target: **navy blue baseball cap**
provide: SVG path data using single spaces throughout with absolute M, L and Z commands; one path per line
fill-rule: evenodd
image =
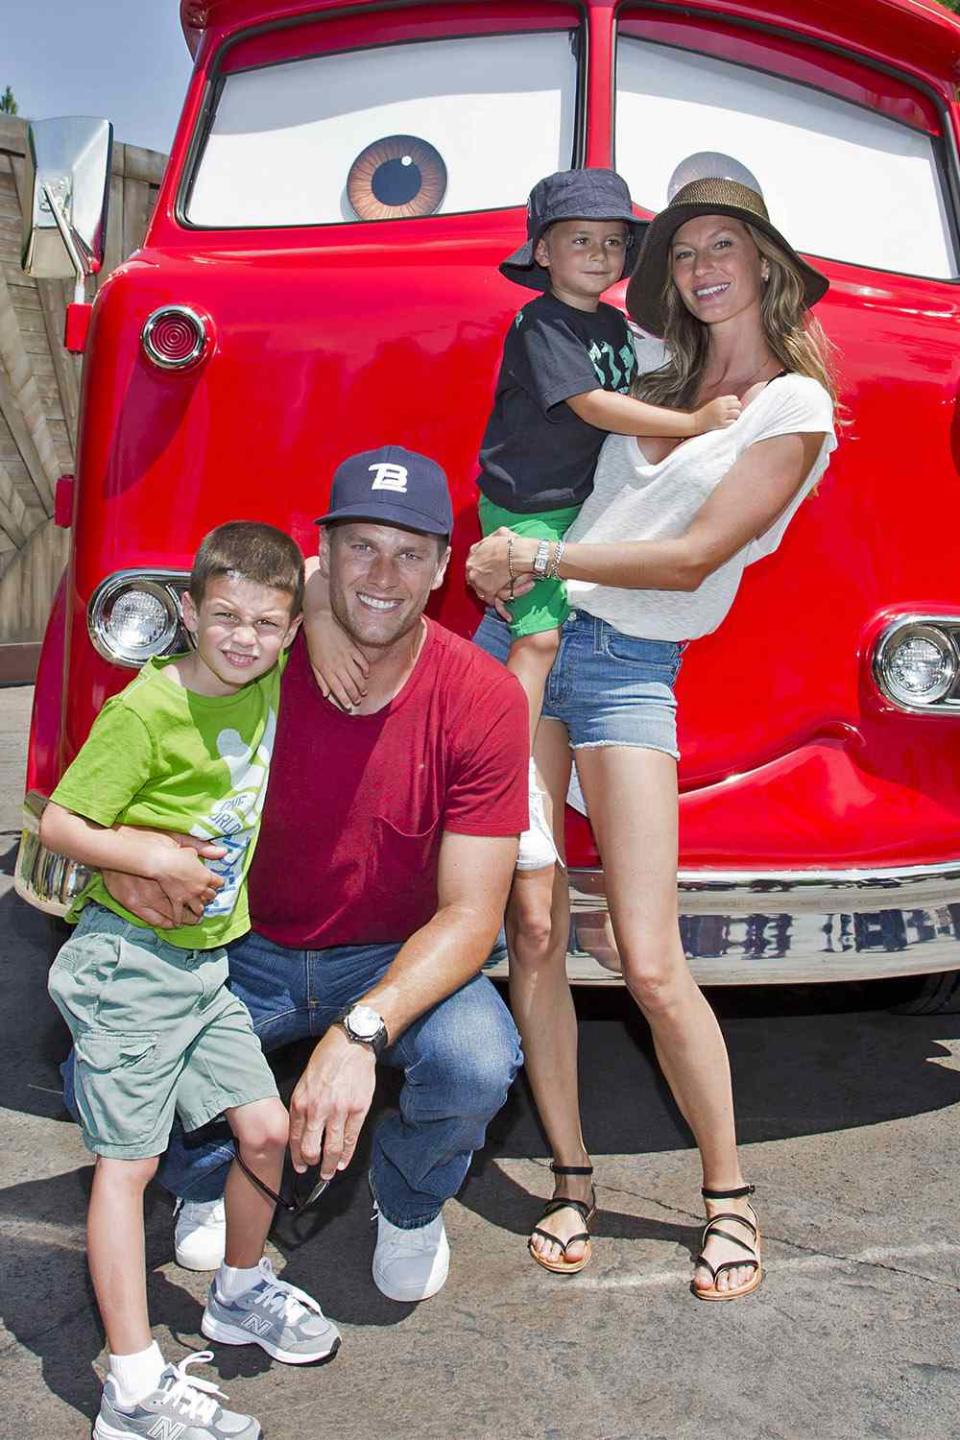
M 340 520 L 364 520 L 424 533 L 449 536 L 453 528 L 453 513 L 447 477 L 441 466 L 429 458 L 396 445 L 389 445 L 347 457 L 336 469 L 332 484 L 329 511 L 314 522 L 325 525 Z
M 629 188 L 621 176 L 611 169 L 588 168 L 557 172 L 542 179 L 531 190 L 527 206 L 527 239 L 524 245 L 504 260 L 498 268 L 505 277 L 528 288 L 543 291 L 549 288 L 549 271 L 535 261 L 534 254 L 538 242 L 550 225 L 563 220 L 621 220 L 627 225 L 627 260 L 625 272 L 629 269 L 636 246 L 647 222 L 638 220 L 633 213 Z

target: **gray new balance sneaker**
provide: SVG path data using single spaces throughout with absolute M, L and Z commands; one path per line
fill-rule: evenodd
M 233 1301 L 226 1301 L 217 1293 L 216 1280 L 211 1285 L 201 1324 L 202 1333 L 210 1340 L 233 1345 L 259 1344 L 273 1358 L 286 1363 L 305 1364 L 331 1358 L 339 1348 L 341 1338 L 337 1329 L 324 1315 L 318 1303 L 303 1291 L 276 1278 L 269 1258 L 260 1261 L 261 1280 Z
M 106 1377 L 100 1410 L 93 1429 L 94 1440 L 141 1440 L 146 1437 L 174 1437 L 178 1440 L 261 1440 L 261 1427 L 253 1417 L 224 1410 L 213 1397 L 226 1398 L 215 1384 L 188 1376 L 186 1371 L 192 1364 L 207 1363 L 214 1358 L 212 1352 L 204 1351 L 185 1357 L 179 1364 L 166 1366 L 161 1375 L 157 1389 L 130 1409 L 120 1406 L 112 1376 Z

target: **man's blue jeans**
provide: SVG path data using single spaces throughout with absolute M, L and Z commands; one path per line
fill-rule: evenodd
M 516 1027 L 489 979 L 479 975 L 414 1022 L 383 1055 L 383 1062 L 404 1069 L 399 1112 L 382 1118 L 375 1131 L 370 1179 L 376 1201 L 386 1218 L 401 1228 L 415 1228 L 430 1222 L 465 1180 L 473 1152 L 483 1144 L 487 1125 L 501 1107 L 522 1060 Z M 248 1007 L 265 1053 L 304 1038 L 321 1037 L 335 1017 L 362 996 L 384 973 L 401 947 L 397 944 L 335 947 L 318 951 L 287 949 L 251 932 L 230 947 L 230 988 Z M 229 1142 L 190 1143 L 177 1124 L 159 1170 L 158 1179 L 174 1195 L 200 1202 L 220 1197 L 234 1150 Z M 73 1111 L 72 1063 L 64 1067 L 65 1101 Z

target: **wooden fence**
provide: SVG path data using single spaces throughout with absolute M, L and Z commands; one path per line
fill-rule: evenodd
M 53 500 L 57 477 L 74 471 L 81 361 L 62 346 L 65 306 L 72 297 L 73 281 L 34 280 L 23 273 L 20 264 L 26 121 L 0 116 L 0 683 L 29 679 L 33 675 L 52 599 L 66 560 L 70 533 L 53 523 Z M 98 282 L 141 244 L 167 158 L 155 152 L 114 143 L 105 263 Z M 88 299 L 93 293 L 93 281 L 88 281 Z

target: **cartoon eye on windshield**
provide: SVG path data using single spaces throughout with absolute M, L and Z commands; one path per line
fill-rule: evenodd
M 447 186 L 447 171 L 442 157 L 433 146 L 415 136 L 393 135 L 375 141 L 364 148 L 351 165 L 347 179 L 347 198 L 358 219 L 378 220 L 432 215 L 440 208 Z
M 551 31 L 437 39 L 304 56 L 226 74 L 191 182 L 185 216 L 191 226 L 226 227 L 347 224 L 467 213 L 522 205 L 536 179 L 573 163 L 576 131 L 577 63 L 568 29 Z

